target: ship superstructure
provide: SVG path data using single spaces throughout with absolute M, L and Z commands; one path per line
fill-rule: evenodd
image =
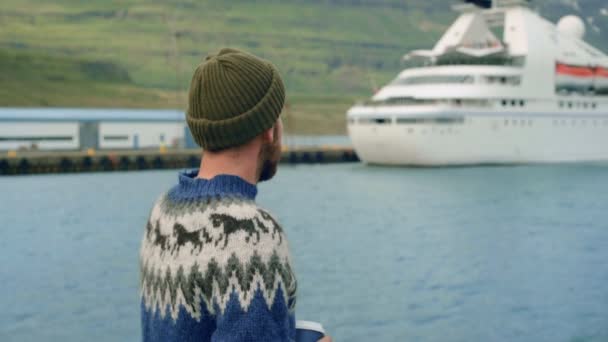
M 455 8 L 462 13 L 432 50 L 416 50 L 404 56 L 405 63 L 416 66 L 405 69 L 389 84 L 380 89 L 370 100 L 356 105 L 348 111 L 348 131 L 355 149 L 364 162 L 377 164 L 418 165 L 450 165 L 500 163 L 558 162 L 608 160 L 608 57 L 583 40 L 584 24 L 578 17 L 565 17 L 556 25 L 543 18 L 529 8 L 526 1 L 495 1 L 492 5 L 482 6 L 467 4 Z

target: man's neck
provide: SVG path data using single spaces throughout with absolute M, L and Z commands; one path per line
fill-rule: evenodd
M 215 176 L 224 174 L 237 176 L 252 184 L 256 185 L 259 178 L 258 171 L 257 158 L 252 158 L 251 154 L 233 153 L 216 153 L 208 152 L 203 154 L 199 171 L 197 178 L 210 179 L 214 178 Z

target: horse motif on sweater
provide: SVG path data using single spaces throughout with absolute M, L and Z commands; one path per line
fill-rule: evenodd
M 162 235 L 160 229 L 160 222 L 158 219 L 153 228 L 152 223 L 148 222 L 146 227 L 148 240 L 154 245 L 160 247 L 162 255 L 169 250 L 171 255 L 177 253 L 189 243 L 191 246 L 191 252 L 196 250 L 201 251 L 204 245 L 212 243 L 215 247 L 220 246 L 223 250 L 227 247 L 231 236 L 233 236 L 240 232 L 246 233 L 245 241 L 257 245 L 261 238 L 261 233 L 267 234 L 271 234 L 272 239 L 279 238 L 278 244 L 282 244 L 282 229 L 278 223 L 274 220 L 270 214 L 258 209 L 259 217 L 255 216 L 252 218 L 238 219 L 230 215 L 225 214 L 215 213 L 210 215 L 211 227 L 204 227 L 198 230 L 188 231 L 185 226 L 179 223 L 173 224 L 171 235 Z M 270 226 L 266 224 L 265 221 L 270 222 Z M 207 228 L 211 228 L 212 232 L 208 231 Z

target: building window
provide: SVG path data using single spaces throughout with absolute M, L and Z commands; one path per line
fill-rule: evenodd
M 7 142 L 30 141 L 34 141 L 38 142 L 49 141 L 73 141 L 74 137 L 70 136 L 16 136 L 12 137 L 8 136 L 0 136 L 0 142 Z
M 102 138 L 106 141 L 125 141 L 129 139 L 129 136 L 127 135 L 107 135 Z
M 521 107 L 525 106 L 525 101 L 524 100 L 520 100 L 519 104 Z

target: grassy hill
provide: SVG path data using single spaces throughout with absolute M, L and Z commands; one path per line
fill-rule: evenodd
M 115 101 L 119 97 L 121 106 L 130 107 L 140 107 L 143 101 L 152 106 L 165 106 L 169 96 L 175 97 L 175 92 L 142 88 L 133 84 L 127 70 L 114 63 L 95 61 L 90 61 L 67 57 L 62 57 L 22 51 L 12 51 L 0 50 L 0 85 L 0 102 L 9 106 L 58 106 L 111 107 L 116 105 Z
M 175 0 L 171 1 L 151 0 L 118 1 L 114 0 L 56 0 L 52 2 L 37 0 L 3 0 L 0 4 L 0 77 L 5 85 L 0 90 L 0 105 L 37 106 L 62 106 L 185 107 L 185 94 L 194 68 L 208 54 L 226 46 L 242 48 L 271 60 L 279 67 L 287 85 L 292 119 L 299 133 L 317 133 L 343 131 L 343 113 L 355 99 L 368 97 L 375 86 L 385 83 L 399 71 L 401 56 L 410 49 L 431 47 L 455 17 L 447 5 L 455 1 L 433 0 L 231 0 Z M 585 17 L 592 15 L 595 28 L 608 30 L 607 17 L 597 11 L 603 0 L 584 0 L 576 1 L 544 0 L 534 4 L 552 19 L 577 10 Z M 593 28 L 589 39 L 600 45 L 608 45 Z

